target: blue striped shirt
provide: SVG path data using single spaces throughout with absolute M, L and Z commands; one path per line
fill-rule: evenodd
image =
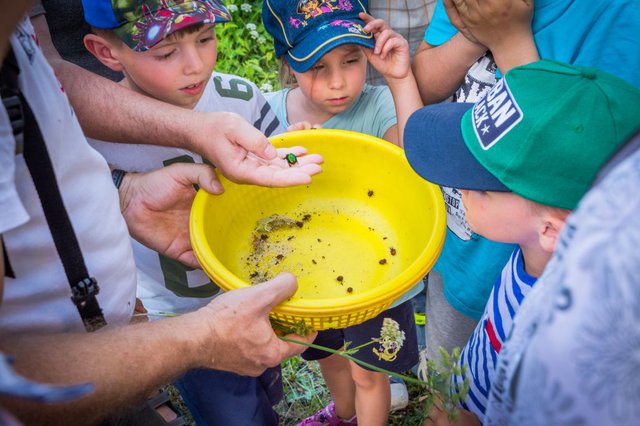
M 484 415 L 490 389 L 494 374 L 498 354 L 511 329 L 514 317 L 524 298 L 536 282 L 536 278 L 529 275 L 524 271 L 524 263 L 521 250 L 519 248 L 514 251 L 493 288 L 481 319 L 461 354 L 459 366 L 466 365 L 466 376 L 470 383 L 468 395 L 462 403 L 462 407 L 475 413 L 482 420 Z M 462 387 L 463 376 L 452 376 L 452 381 L 454 389 Z

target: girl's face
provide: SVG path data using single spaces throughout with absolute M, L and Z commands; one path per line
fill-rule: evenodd
M 311 69 L 303 73 L 294 72 L 299 88 L 302 92 L 310 108 L 317 111 L 331 116 L 346 111 L 357 100 L 361 93 L 365 83 L 367 60 L 365 55 L 359 45 L 351 44 L 346 44 L 335 48 L 318 60 Z

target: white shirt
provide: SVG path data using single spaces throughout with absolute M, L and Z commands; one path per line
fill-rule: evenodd
M 108 324 L 126 324 L 129 320 L 135 303 L 135 270 L 126 225 L 120 213 L 118 195 L 112 182 L 107 164 L 101 156 L 88 145 L 62 87 L 35 42 L 35 34 L 29 21 L 25 18 L 11 37 L 11 44 L 20 68 L 19 85 L 37 119 L 51 159 L 62 198 L 80 246 L 89 273 L 97 279 L 101 290 L 97 297 Z M 7 257 L 16 278 L 5 277 L 4 297 L 0 309 L 0 333 L 35 331 L 39 332 L 82 331 L 84 327 L 76 308 L 70 299 L 70 287 L 43 213 L 39 198 L 22 154 L 15 154 L 15 144 L 4 109 L 0 115 L 0 195 L 0 227 Z

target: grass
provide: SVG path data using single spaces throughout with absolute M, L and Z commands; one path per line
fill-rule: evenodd
M 283 426 L 297 425 L 301 420 L 313 414 L 328 404 L 330 400 L 330 396 L 320 372 L 319 366 L 317 362 L 307 362 L 298 356 L 286 360 L 282 365 L 282 374 L 284 389 L 284 396 L 281 402 L 276 406 L 276 410 L 280 416 L 280 424 Z

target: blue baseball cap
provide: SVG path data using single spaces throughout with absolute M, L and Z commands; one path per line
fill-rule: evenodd
M 141 52 L 147 50 L 174 32 L 186 27 L 197 24 L 208 24 L 226 22 L 230 21 L 230 15 L 226 7 L 221 1 L 215 0 L 135 0 L 128 1 L 107 0 L 82 0 L 86 22 L 94 28 L 112 30 L 127 45 L 135 51 Z
M 345 44 L 358 44 L 368 48 L 374 48 L 375 42 L 373 35 L 364 31 L 365 22 L 358 17 L 360 12 L 367 12 L 368 2 L 356 0 L 336 0 L 332 1 L 312 0 L 265 0 L 263 4 L 262 17 L 265 28 L 274 39 L 274 44 L 277 57 L 285 56 L 290 67 L 297 72 L 306 72 L 325 54 L 336 47 Z
M 406 124 L 404 135 L 405 154 L 414 170 L 425 179 L 441 186 L 480 191 L 509 191 L 537 203 L 565 209 L 574 209 L 591 184 L 600 168 L 627 139 L 640 128 L 640 90 L 621 79 L 594 68 L 576 66 L 549 60 L 542 60 L 511 69 L 477 104 L 441 104 L 425 107 L 413 113 Z

